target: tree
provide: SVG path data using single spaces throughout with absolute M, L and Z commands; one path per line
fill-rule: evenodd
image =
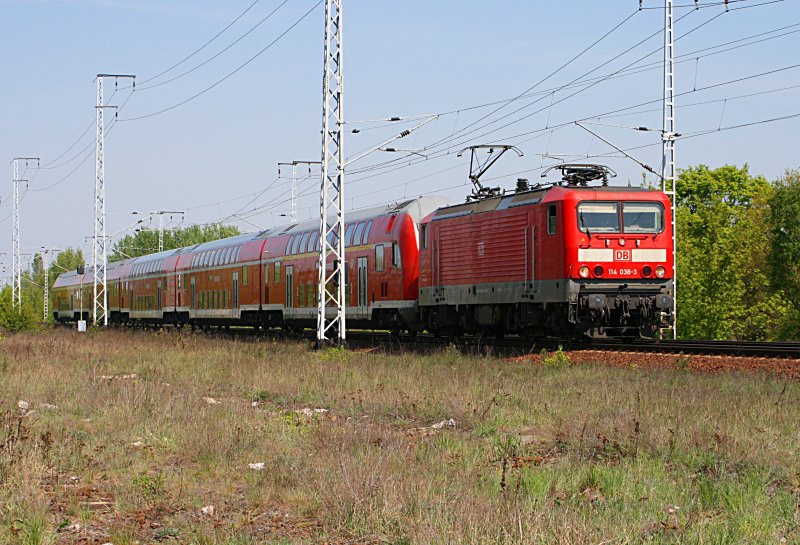
M 9 284 L 0 290 L 0 327 L 8 331 L 18 331 L 36 328 L 41 324 L 43 316 L 44 290 L 44 272 L 42 254 L 35 254 L 29 269 L 21 271 L 21 308 L 12 308 L 12 288 Z M 84 263 L 82 251 L 68 248 L 58 254 L 49 267 L 49 286 L 50 290 L 59 275 L 65 272 L 72 271 Z M 47 321 L 53 320 L 49 315 Z
M 239 235 L 241 231 L 235 226 L 215 225 L 195 226 L 171 230 L 164 232 L 164 250 L 175 249 Z M 109 257 L 110 262 L 155 253 L 158 249 L 158 230 L 146 228 L 140 230 L 134 234 L 126 236 L 113 245 L 113 254 Z
M 12 307 L 12 289 L 11 285 L 5 285 L 0 292 L 0 328 L 6 331 L 14 332 L 32 329 L 36 327 L 42 316 L 40 307 L 38 314 L 35 309 L 35 302 L 23 295 L 21 308 L 17 309 Z M 43 300 L 39 294 L 39 301 Z
M 772 249 L 769 262 L 773 289 L 783 291 L 791 302 L 792 312 L 781 333 L 782 338 L 800 339 L 800 170 L 788 170 L 781 179 L 776 181 L 771 201 L 769 221 L 772 239 Z
M 769 262 L 772 246 L 769 224 L 769 207 L 774 187 L 763 177 L 750 175 L 747 165 L 742 168 L 726 166 L 713 170 L 704 165 L 681 171 L 677 187 L 678 243 L 678 324 L 680 337 L 716 339 L 764 340 L 777 337 L 790 311 L 790 306 L 783 292 L 773 292 L 769 276 Z

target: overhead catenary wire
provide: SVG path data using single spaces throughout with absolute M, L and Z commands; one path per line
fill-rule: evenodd
M 448 148 L 458 148 L 473 139 L 463 139 L 466 135 L 483 129 L 501 121 L 537 103 L 550 93 L 545 95 L 540 95 L 539 99 L 533 101 L 482 125 L 465 134 L 466 129 L 476 126 L 476 122 L 471 123 L 447 137 L 438 140 L 428 146 L 429 150 L 448 144 Z M 660 34 L 660 28 L 616 55 L 577 77 L 553 90 L 557 92 L 566 88 L 585 78 L 605 66 L 611 63 Z M 657 52 L 658 49 L 631 63 L 622 69 L 616 71 L 578 91 L 549 105 L 550 109 L 554 104 L 558 104 L 601 82 Z M 541 110 L 534 112 L 503 126 L 496 130 L 504 128 L 510 124 L 517 123 L 534 115 Z M 478 122 L 486 120 L 495 113 L 499 112 L 505 105 L 481 117 Z M 394 159 L 383 163 L 390 167 L 404 159 Z M 509 103 L 516 101 L 532 89 L 536 84 L 525 92 L 512 99 Z M 460 133 L 462 138 L 458 143 L 452 143 Z M 479 138 L 496 131 L 492 130 L 475 138 Z M 688 13 L 678 19 L 679 21 L 692 13 Z M 626 18 L 623 23 L 629 19 Z
M 137 121 L 154 117 L 176 109 L 198 98 L 232 77 L 259 57 L 270 49 L 304 20 L 320 6 L 324 0 L 318 0 L 312 7 L 273 40 L 253 56 L 223 77 L 204 89 L 181 101 L 166 108 L 147 114 L 119 120 L 121 122 Z
M 449 148 L 459 148 L 472 140 L 485 137 L 511 125 L 518 123 L 553 106 L 549 104 L 546 108 L 542 108 L 510 122 L 472 138 L 462 140 L 457 143 L 452 143 L 453 135 L 442 139 L 428 146 L 428 150 L 448 143 L 448 151 L 445 155 L 449 154 Z M 432 154 L 423 159 L 416 159 L 400 158 L 389 160 L 379 164 L 365 167 L 362 171 L 390 168 L 391 169 L 402 168 L 442 156 L 439 151 L 439 155 Z M 653 51 L 620 69 L 608 75 L 598 78 L 590 84 L 567 96 L 558 100 L 555 104 L 563 102 L 621 73 L 662 49 L 658 48 Z M 654 37 L 660 34 L 661 30 L 659 30 L 607 61 L 559 88 L 555 90 L 566 88 L 613 61 Z M 678 39 L 684 38 L 710 23 L 727 12 L 723 11 L 681 35 Z M 486 124 L 478 129 L 487 127 L 539 102 L 541 98 Z M 747 9 L 777 2 L 765 2 L 757 4 L 739 7 L 735 10 Z M 678 19 L 679 21 L 693 13 L 689 12 Z M 408 162 L 404 166 L 397 167 L 400 162 Z
M 608 111 L 602 113 L 570 120 L 550 126 L 503 137 L 502 140 L 512 140 L 553 129 L 559 129 L 572 124 L 576 121 L 581 121 L 603 117 L 652 104 L 661 103 L 662 97 L 633 105 Z M 773 75 L 782 72 L 799 68 L 799 63 L 783 67 L 708 85 L 680 93 L 676 93 L 676 97 L 697 93 L 761 77 Z M 381 172 L 360 178 L 351 178 L 350 183 L 368 177 L 372 177 L 405 168 L 411 165 L 388 165 L 394 167 L 388 170 L 383 165 L 381 168 L 367 167 L 355 173 L 357 174 L 381 170 Z M 437 159 L 452 154 L 452 152 L 444 151 L 438 151 L 423 159 L 413 159 L 408 162 L 412 164 L 417 164 L 425 161 Z
M 290 0 L 284 0 L 278 6 L 259 21 L 245 33 L 227 46 L 206 60 L 183 72 L 173 77 L 158 83 L 150 84 L 141 84 L 135 88 L 138 91 L 144 91 L 162 86 L 168 84 L 184 77 L 194 72 L 217 58 L 229 50 L 257 29 L 266 22 L 286 4 Z M 154 77 L 146 81 L 151 81 Z
M 191 53 L 176 63 L 155 75 L 145 79 L 140 82 L 142 85 L 148 83 L 168 73 L 183 64 L 202 51 L 221 36 L 244 16 L 262 0 L 255 0 L 242 12 L 232 21 L 215 35 Z

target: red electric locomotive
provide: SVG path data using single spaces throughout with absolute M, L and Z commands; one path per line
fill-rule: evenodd
M 629 336 L 652 336 L 672 322 L 672 231 L 668 199 L 661 191 L 607 186 L 608 169 L 595 165 L 562 165 L 563 181 L 531 188 L 521 179 L 513 195 L 485 190 L 464 204 L 441 208 L 423 220 L 421 230 L 419 303 L 425 327 L 434 332 L 453 334 L 463 331 L 481 333 L 488 331 L 499 337 L 511 332 L 533 337 L 546 335 Z M 602 177 L 603 185 L 591 186 L 588 181 Z

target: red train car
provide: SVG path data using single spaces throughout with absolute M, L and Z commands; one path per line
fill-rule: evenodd
M 93 278 L 90 270 L 80 274 L 75 271 L 61 273 L 54 282 L 51 292 L 51 305 L 54 321 L 59 322 L 73 322 L 81 319 L 89 321 L 93 308 L 92 304 L 93 298 Z
M 391 204 L 348 213 L 345 228 L 345 297 L 348 327 L 416 331 L 422 327 L 417 306 L 419 237 L 418 226 L 422 218 L 449 201 L 439 197 L 421 197 Z M 263 256 L 264 297 L 262 303 L 265 325 L 283 324 L 295 329 L 316 326 L 319 241 L 319 221 L 313 220 L 272 230 L 267 233 Z
M 195 325 L 259 325 L 261 306 L 261 253 L 264 246 L 264 238 L 257 234 L 247 234 L 214 241 L 179 250 L 176 261 L 174 288 L 175 323 L 188 323 Z
M 523 185 L 515 192 L 439 209 L 425 219 L 422 225 L 420 260 L 420 306 L 427 329 L 438 332 L 492 332 L 499 337 L 509 332 L 528 335 L 651 336 L 671 321 L 672 295 L 672 233 L 668 200 L 662 192 L 632 188 L 563 183 L 529 189 Z

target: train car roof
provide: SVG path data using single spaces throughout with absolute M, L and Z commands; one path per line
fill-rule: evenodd
M 447 198 L 438 196 L 420 196 L 414 198 L 399 200 L 387 204 L 346 212 L 345 219 L 347 224 L 355 223 L 368 220 L 387 215 L 393 215 L 405 213 L 409 213 L 413 215 L 419 220 L 432 209 L 451 204 L 451 200 Z M 265 238 L 319 229 L 319 218 L 293 224 L 288 224 L 263 231 L 258 234 L 258 238 Z
M 616 192 L 645 193 L 658 192 L 658 190 L 637 187 L 619 186 L 554 184 L 541 187 L 535 186 L 529 190 L 523 191 L 514 191 L 494 197 L 490 197 L 464 203 L 441 207 L 433 213 L 430 219 L 432 221 L 498 210 L 502 210 L 522 206 L 536 204 L 545 200 L 549 193 L 553 193 L 589 191 L 596 192 Z
M 259 238 L 257 233 L 245 233 L 236 236 L 224 238 L 178 249 L 175 253 L 194 253 L 223 248 L 231 246 L 240 245 Z

